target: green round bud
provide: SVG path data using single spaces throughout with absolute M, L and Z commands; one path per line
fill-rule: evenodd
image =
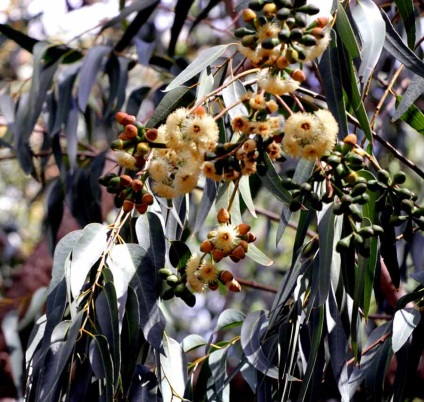
M 364 183 L 357 183 L 353 188 L 351 194 L 353 197 L 364 194 L 367 190 L 367 185 Z
M 168 287 L 163 290 L 161 294 L 161 298 L 164 300 L 169 300 L 173 298 L 174 296 L 174 288 Z
M 294 17 L 295 19 L 295 24 L 299 27 L 303 28 L 306 27 L 307 23 L 307 19 L 305 15 L 305 14 L 297 12 Z
M 261 11 L 263 7 L 264 3 L 263 0 L 259 0 L 255 1 L 251 1 L 248 5 L 248 9 L 249 8 L 255 11 Z
M 272 50 L 275 47 L 279 45 L 280 42 L 279 41 L 277 38 L 268 38 L 261 42 L 262 49 L 263 48 L 268 50 Z
M 282 8 L 278 10 L 276 17 L 279 21 L 285 21 L 290 17 L 291 11 L 290 9 L 286 8 Z
M 298 28 L 295 28 L 291 30 L 290 35 L 290 40 L 293 41 L 298 41 L 302 38 L 303 34 L 303 33 L 302 29 Z
M 350 235 L 348 236 L 339 240 L 336 245 L 336 251 L 340 253 L 348 249 L 349 249 L 352 236 Z
M 158 274 L 160 278 L 165 279 L 166 279 L 171 275 L 174 273 L 169 269 L 167 268 L 162 268 L 158 270 Z
M 300 12 L 304 13 L 308 15 L 314 15 L 318 14 L 320 10 L 319 7 L 316 6 L 312 4 L 307 4 L 298 8 L 297 11 Z
M 166 278 L 166 282 L 169 286 L 174 287 L 178 284 L 180 283 L 180 279 L 177 275 L 173 274 L 171 274 Z
M 307 183 L 303 183 L 300 187 L 301 192 L 304 193 L 310 193 L 312 189 L 312 188 L 311 184 Z
M 394 175 L 393 180 L 394 183 L 399 185 L 405 183 L 406 179 L 406 174 L 404 172 L 400 171 L 401 172 L 398 172 Z
M 254 35 L 255 33 L 255 31 L 248 29 L 244 27 L 242 27 L 237 29 L 236 29 L 234 33 L 235 36 L 240 39 L 248 35 Z
M 388 185 L 390 182 L 390 175 L 386 170 L 382 169 L 377 172 L 377 179 L 384 184 Z
M 373 226 L 364 226 L 366 227 L 362 227 L 358 232 L 359 235 L 366 239 L 371 237 L 374 235 L 374 231 L 372 227 Z
M 299 42 L 304 45 L 309 47 L 311 46 L 315 46 L 317 43 L 317 41 L 315 37 L 311 35 L 307 34 L 306 34 L 302 36 Z
M 278 33 L 278 37 L 279 41 L 283 43 L 287 43 L 290 42 L 290 31 L 287 27 L 286 29 L 282 28 Z

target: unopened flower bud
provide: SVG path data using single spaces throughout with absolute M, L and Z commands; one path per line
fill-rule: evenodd
M 231 272 L 227 270 L 224 270 L 219 273 L 219 279 L 222 283 L 226 284 L 234 279 L 234 278 Z
M 136 151 L 137 155 L 145 157 L 143 156 L 147 155 L 150 150 L 150 148 L 148 144 L 143 142 L 141 142 L 137 145 L 137 149 Z
M 230 282 L 226 283 L 226 285 L 225 285 L 230 291 L 235 292 L 239 292 L 241 291 L 241 287 L 239 283 L 239 282 L 234 279 Z
M 136 179 L 132 181 L 131 186 L 134 192 L 136 192 L 140 191 L 143 187 L 143 185 L 144 185 L 142 181 L 138 179 Z
M 242 223 L 238 225 L 238 228 L 240 235 L 244 235 L 248 233 L 251 227 L 250 226 L 250 225 L 243 223 Z
M 158 135 L 158 130 L 156 128 L 152 128 L 148 130 L 147 130 L 145 134 L 145 136 L 148 141 L 152 142 L 156 140 Z
M 232 261 L 236 263 L 238 263 L 240 260 L 240 258 L 235 256 L 231 254 L 230 256 L 229 256 Z
M 290 61 L 284 56 L 280 56 L 277 60 L 276 62 L 277 66 L 280 70 L 282 70 L 290 65 Z
M 125 138 L 123 138 L 121 139 L 127 140 L 131 140 L 137 137 L 138 133 L 138 130 L 136 126 L 132 124 L 127 124 L 125 127 L 124 134 L 123 132 Z
M 329 21 L 330 20 L 326 17 L 319 17 L 316 21 L 318 26 L 321 28 L 322 28 L 326 27 Z
M 357 136 L 355 134 L 351 133 L 352 134 L 348 134 L 343 140 L 343 141 L 345 144 L 349 144 L 353 146 L 355 146 L 357 143 Z
M 247 242 L 250 243 L 254 242 L 256 240 L 256 236 L 251 232 L 248 232 L 247 235 Z
M 143 214 L 147 212 L 148 206 L 148 205 L 144 203 L 139 203 L 141 204 L 136 204 L 135 207 L 138 213 Z
M 258 16 L 256 14 L 252 9 L 248 8 L 243 10 L 242 17 L 245 22 L 249 22 L 253 20 Z
M 221 261 L 224 257 L 225 256 L 224 252 L 218 249 L 213 249 L 215 250 L 212 250 L 211 254 L 214 261 L 217 262 Z
M 222 208 L 218 211 L 217 218 L 218 222 L 221 223 L 227 223 L 230 219 L 230 215 L 227 209 L 223 208 Z
M 304 72 L 300 69 L 295 69 L 291 72 L 290 77 L 294 80 L 299 82 L 303 82 L 306 78 L 306 76 Z
M 152 205 L 154 201 L 154 199 L 153 195 L 149 193 L 144 193 L 142 197 L 142 202 L 146 204 L 147 205 Z
M 243 247 L 243 248 L 246 253 L 248 250 L 248 242 L 244 240 L 240 240 L 239 245 L 239 246 Z
M 134 202 L 131 200 L 127 199 L 125 200 L 124 200 L 122 208 L 125 213 L 131 212 L 134 207 Z
M 132 183 L 132 178 L 130 176 L 126 175 L 121 175 L 120 178 L 120 185 L 126 188 L 130 186 Z
M 200 251 L 202 251 L 204 253 L 210 253 L 214 248 L 213 244 L 208 240 L 204 240 L 200 246 Z
M 245 258 L 245 253 L 246 255 L 245 249 L 240 245 L 238 245 L 232 252 L 230 256 L 231 259 L 231 256 L 238 258 L 240 260 Z

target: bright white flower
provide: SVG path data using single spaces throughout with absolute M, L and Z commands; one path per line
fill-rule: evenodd
M 258 74 L 257 78 L 257 82 L 260 88 L 271 94 L 280 95 L 293 92 L 300 86 L 300 83 L 290 78 L 283 78 L 278 75 L 271 75 L 268 70 L 261 70 Z
M 238 227 L 228 223 L 218 225 L 214 231 L 214 235 L 209 240 L 213 243 L 214 247 L 224 252 L 224 253 L 228 253 L 232 251 L 240 243 L 239 232 Z
M 137 169 L 135 157 L 123 150 L 118 150 L 113 152 L 116 160 L 118 164 L 127 169 L 131 170 L 135 170 Z

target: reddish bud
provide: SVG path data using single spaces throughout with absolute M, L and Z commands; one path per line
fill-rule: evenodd
M 345 144 L 349 144 L 353 146 L 355 146 L 357 143 L 357 136 L 355 134 L 351 133 L 352 134 L 348 134 L 343 140 L 343 141 Z
M 213 244 L 208 240 L 204 240 L 200 246 L 200 251 L 202 251 L 204 253 L 210 253 L 214 248 Z
M 124 133 L 123 133 L 126 138 L 122 138 L 126 140 L 131 140 L 137 137 L 138 133 L 138 130 L 136 126 L 132 124 L 129 124 L 125 126 L 125 128 Z
M 244 248 L 240 245 L 238 245 L 232 252 L 230 256 L 231 259 L 231 256 L 238 258 L 240 260 L 245 258 L 245 253 L 246 253 Z
M 158 130 L 155 128 L 153 128 L 148 130 L 147 131 L 145 135 L 145 136 L 147 140 L 152 142 L 156 140 L 158 135 Z
M 227 223 L 230 219 L 230 215 L 227 209 L 223 208 L 222 208 L 218 211 L 217 218 L 218 222 L 221 223 Z
M 202 106 L 198 106 L 200 107 L 195 108 L 192 113 L 194 115 L 200 117 L 202 117 L 206 115 L 206 109 Z
M 135 207 L 138 213 L 142 214 L 146 213 L 147 209 L 148 209 L 148 205 L 144 203 L 139 203 L 141 204 L 136 204 Z
M 241 291 L 241 287 L 239 283 L 239 282 L 234 279 L 230 282 L 226 283 L 226 285 L 225 285 L 230 291 L 235 292 L 239 292 Z
M 140 180 L 138 179 L 136 179 L 132 181 L 131 186 L 133 191 L 136 192 L 140 191 L 143 187 L 144 183 Z
M 248 232 L 247 235 L 247 242 L 250 243 L 254 242 L 256 240 L 256 236 L 251 232 Z
M 142 202 L 148 205 L 152 205 L 154 203 L 154 199 L 153 195 L 149 193 L 145 193 L 142 198 Z
M 244 235 L 248 233 L 251 227 L 250 226 L 250 225 L 243 223 L 242 223 L 238 225 L 238 228 L 240 235 Z
M 224 270 L 219 273 L 219 279 L 222 283 L 227 284 L 227 283 L 232 281 L 234 278 L 231 272 L 227 270 Z
M 225 256 L 223 252 L 224 251 L 222 251 L 218 249 L 213 249 L 215 250 L 212 250 L 211 254 L 214 261 L 217 262 L 221 261 L 224 257 Z
M 329 21 L 330 20 L 326 17 L 318 17 L 320 18 L 316 18 L 318 19 L 316 20 L 319 27 L 322 28 L 326 27 Z
M 219 283 L 217 282 L 211 282 L 213 283 L 209 283 L 208 286 L 211 291 L 216 291 L 218 289 L 219 285 Z
M 126 188 L 130 186 L 132 182 L 132 178 L 130 176 L 126 175 L 121 175 L 120 178 L 120 185 Z
M 302 70 L 298 69 L 294 69 L 290 75 L 292 79 L 299 82 L 303 82 L 306 78 L 306 76 L 304 72 Z
M 125 200 L 124 200 L 122 208 L 125 213 L 131 212 L 134 207 L 134 202 L 131 200 L 127 199 Z

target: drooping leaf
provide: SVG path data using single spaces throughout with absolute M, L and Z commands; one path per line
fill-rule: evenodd
M 274 166 L 267 156 L 265 154 L 265 160 L 267 168 L 267 171 L 265 175 L 258 175 L 264 185 L 270 193 L 276 197 L 277 199 L 286 204 L 289 204 L 291 200 L 291 196 L 290 192 L 283 187 L 281 178 L 276 171 Z
M 393 122 L 400 118 L 404 115 L 413 104 L 419 96 L 421 96 L 424 92 L 424 78 L 418 75 L 414 75 L 408 87 L 397 106 L 396 110 L 393 116 L 392 121 Z
M 245 314 L 240 311 L 232 308 L 224 310 L 219 316 L 216 326 L 214 330 L 215 333 L 224 329 L 225 329 L 241 325 L 246 318 Z
M 109 264 L 113 273 L 114 269 L 122 271 L 126 277 L 129 284 L 137 294 L 139 304 L 140 322 L 140 326 L 143 332 L 145 338 L 155 349 L 160 350 L 162 337 L 165 324 L 165 318 L 157 303 L 156 287 L 151 285 L 156 282 L 156 269 L 147 251 L 137 244 L 124 244 L 115 246 L 111 249 Z
M 235 104 L 240 101 L 241 97 L 247 93 L 245 87 L 240 80 L 236 80 L 222 90 L 222 96 L 225 106 L 229 107 Z M 240 116 L 247 116 L 248 112 L 246 108 L 243 103 L 239 103 L 228 111 L 228 114 L 232 120 L 233 118 Z M 226 81 L 231 79 L 231 77 L 227 77 Z
M 102 335 L 94 335 L 91 340 L 89 350 L 89 359 L 94 373 L 97 380 L 100 380 L 99 391 L 100 397 L 99 401 L 104 402 L 113 402 L 114 370 L 114 364 L 111 353 L 109 351 L 109 346 L 107 338 Z
M 12 40 L 22 48 L 26 50 L 31 53 L 32 53 L 35 45 L 40 41 L 27 35 L 20 31 L 13 28 L 9 25 L 5 24 L 0 24 L 0 33 L 4 35 L 8 38 Z
M 22 391 L 23 367 L 22 363 L 24 358 L 24 355 L 18 331 L 18 314 L 16 310 L 12 310 L 2 317 L 1 327 L 5 342 L 9 352 L 11 371 L 13 381 L 19 398 L 22 398 Z
M 142 86 L 142 87 L 136 89 L 131 92 L 128 98 L 126 109 L 126 111 L 128 114 L 137 116 L 141 105 L 143 101 L 149 93 L 151 89 L 151 88 L 146 86 Z
M 257 246 L 252 243 L 250 243 L 248 247 L 248 249 L 246 253 L 246 256 L 250 258 L 254 261 L 261 265 L 268 266 L 273 265 L 274 261 L 264 254 Z
M 414 4 L 413 0 L 395 0 L 396 5 L 403 22 L 407 36 L 408 47 L 413 50 L 415 46 L 416 34 L 416 26 L 414 8 Z
M 192 99 L 192 95 L 190 92 L 190 88 L 184 87 L 176 87 L 165 95 L 157 107 L 156 106 L 155 112 L 149 120 L 146 125 L 146 127 L 156 127 L 163 123 L 166 119 L 170 113 L 171 113 L 179 107 L 188 105 L 188 104 Z
M 18 105 L 15 122 L 14 131 L 16 142 L 16 147 L 18 159 L 24 172 L 28 174 L 33 173 L 32 151 L 29 145 L 29 139 L 41 112 L 47 93 L 53 81 L 53 78 L 60 62 L 60 58 L 49 64 L 45 65 L 42 61 L 43 56 L 50 45 L 43 42 L 37 42 L 34 46 L 33 52 L 34 54 L 33 64 L 34 66 L 29 96 L 22 96 Z
M 269 377 L 274 378 L 279 378 L 277 368 L 267 357 L 262 348 L 260 341 L 264 328 L 264 324 L 268 322 L 264 311 L 258 310 L 248 315 L 243 323 L 241 331 L 241 344 L 245 355 L 250 363 L 259 371 Z
M 169 258 L 171 263 L 173 267 L 180 269 L 186 266 L 187 262 L 191 256 L 191 251 L 185 243 L 178 241 L 172 241 L 169 251 Z
M 117 296 L 113 282 L 108 282 L 103 287 L 102 291 L 97 298 L 95 304 L 96 311 L 102 335 L 104 335 L 107 340 L 109 348 L 110 356 L 113 362 L 113 370 L 114 388 L 116 391 L 118 384 L 120 367 L 121 365 L 121 349 L 119 333 L 119 328 L 118 305 Z
M 138 364 L 135 369 L 134 375 L 132 379 L 130 391 L 128 397 L 130 401 L 157 402 L 161 402 L 162 399 L 158 390 L 159 386 L 158 381 L 156 376 L 148 367 Z
M 359 31 L 361 36 L 362 44 L 361 62 L 358 73 L 362 83 L 363 84 L 367 83 L 368 80 L 377 63 L 384 45 L 385 35 L 385 25 L 380 13 L 378 6 L 371 0 L 361 0 L 356 2 L 352 10 L 352 16 Z
M 19 321 L 18 329 L 21 330 L 27 327 L 31 323 L 39 319 L 43 310 L 47 297 L 47 287 L 41 286 L 32 294 L 31 301 L 29 306 L 24 316 Z
M 72 97 L 71 104 L 65 124 L 64 128 L 66 139 L 66 143 L 70 172 L 72 174 L 77 165 L 77 161 L 78 141 L 77 134 L 79 118 L 75 100 Z
M 252 198 L 250 186 L 249 177 L 244 175 L 240 178 L 239 184 L 239 188 L 240 194 L 247 208 L 253 217 L 257 217 L 255 210 L 255 206 Z
M 171 28 L 171 36 L 168 49 L 168 55 L 172 57 L 175 53 L 176 43 L 177 45 L 178 38 L 183 27 L 191 7 L 195 0 L 178 0 L 175 9 L 175 15 L 173 24 Z
M 72 258 L 70 270 L 70 284 L 72 296 L 76 299 L 86 279 L 87 275 L 94 264 L 100 257 L 106 248 L 107 230 L 103 225 L 97 223 L 93 223 L 84 228 L 72 251 Z
M 416 130 L 419 134 L 424 135 L 424 114 L 413 104 L 409 106 L 406 112 L 405 112 L 400 116 L 400 120 L 404 121 L 406 123 L 412 128 Z M 397 96 L 397 103 L 402 100 L 402 96 Z
M 174 394 L 182 399 L 187 381 L 187 366 L 186 355 L 178 342 L 169 336 L 165 336 L 164 339 L 163 346 L 164 352 L 158 356 L 158 361 L 160 369 L 160 384 L 163 400 L 171 401 Z
M 389 18 L 385 12 L 381 10 L 382 17 L 385 24 L 386 34 L 386 39 L 384 43 L 384 48 L 397 60 L 401 63 L 405 65 L 409 70 L 422 77 L 424 77 L 424 62 L 418 58 L 412 50 L 407 46 L 399 35 L 394 28 Z
M 348 133 L 346 111 L 346 106 L 344 101 L 342 88 L 343 88 L 341 71 L 339 63 L 339 58 L 337 44 L 336 33 L 332 29 L 331 34 L 332 41 L 322 56 L 319 63 L 319 69 L 324 87 L 328 108 L 337 120 L 339 128 L 339 138 L 341 139 L 345 137 Z M 342 7 L 339 2 L 340 9 Z
M 146 23 L 158 4 L 160 3 L 160 0 L 145 0 L 147 1 L 142 1 L 132 4 L 144 5 L 140 8 L 137 7 L 138 12 L 136 16 L 129 25 L 126 29 L 124 34 L 115 46 L 114 50 L 119 53 L 123 51 L 130 45 L 131 41 L 137 34 L 144 24 Z M 118 18 L 124 18 L 127 16 L 125 15 Z M 136 11 L 135 9 L 130 11 Z
M 47 210 L 44 228 L 51 253 L 54 251 L 56 243 L 58 230 L 62 221 L 64 209 L 64 202 L 65 196 L 64 191 L 63 184 L 61 180 L 57 179 L 54 183 L 51 184 L 51 189 L 50 193 L 48 197 L 47 206 Z
M 352 58 L 360 58 L 360 50 L 354 34 L 353 29 L 345 10 L 339 1 L 337 4 L 337 10 L 336 29 L 339 36 L 347 50 Z
M 101 69 L 102 62 L 105 55 L 111 52 L 111 47 L 106 45 L 98 45 L 91 48 L 88 52 L 83 61 L 79 74 L 80 78 L 78 90 L 78 106 L 81 111 L 84 112 L 86 111 L 90 94 L 93 87 L 95 83 L 96 77 Z
M 196 216 L 193 232 L 195 234 L 201 229 L 210 211 L 217 194 L 217 184 L 212 180 L 207 178 L 204 187 L 202 197 Z
M 181 346 L 184 352 L 187 353 L 200 347 L 205 346 L 207 345 L 207 341 L 201 336 L 196 334 L 191 334 L 187 336 L 186 336 L 181 343 Z
M 181 72 L 163 91 L 168 92 L 179 87 L 188 81 L 214 62 L 218 58 L 229 48 L 230 44 L 226 45 L 220 45 L 209 48 L 200 53 L 200 55 L 193 60 L 186 69 Z
M 397 353 L 402 347 L 408 339 L 421 320 L 421 315 L 420 311 L 414 308 L 408 308 L 396 311 L 393 321 L 392 348 L 394 353 Z
M 318 305 L 323 305 L 327 300 L 331 284 L 331 274 L 334 249 L 334 238 L 335 216 L 333 213 L 333 204 L 330 204 L 318 214 L 319 254 L 319 264 L 318 287 Z
M 214 351 L 209 355 L 208 362 L 211 374 L 208 380 L 207 387 L 206 391 L 208 400 L 216 400 L 224 402 L 229 402 L 229 385 L 226 381 L 228 376 L 227 371 L 227 360 L 230 346 L 228 346 Z
M 211 92 L 214 85 L 214 77 L 211 71 L 210 66 L 209 65 L 206 69 L 201 72 L 199 79 L 199 84 L 197 87 L 196 98 L 196 102 L 198 102 L 204 98 L 207 94 Z
M 147 250 L 157 270 L 165 266 L 165 245 L 163 227 L 160 217 L 156 214 L 148 211 L 146 214 L 140 215 L 136 222 L 136 232 L 139 245 Z

